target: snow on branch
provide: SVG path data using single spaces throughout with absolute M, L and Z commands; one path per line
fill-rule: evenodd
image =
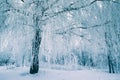
M 120 0 L 112 0 L 113 4 L 114 3 L 120 4 Z
M 97 1 L 99 0 L 95 0 L 90 3 L 79 7 L 71 7 L 80 1 L 77 1 L 68 5 L 68 7 L 65 7 L 60 11 L 49 14 L 47 14 L 48 17 L 44 20 L 46 20 L 58 15 L 63 13 L 76 10 L 81 10 L 79 9 L 85 8 L 91 5 Z
M 100 27 L 108 24 L 112 21 L 107 21 L 104 23 L 95 25 L 87 27 L 82 27 L 80 26 L 76 27 L 72 27 L 76 24 L 74 24 L 67 26 L 71 28 L 66 29 L 62 30 L 64 29 L 60 30 L 62 29 L 56 30 L 56 34 L 62 35 L 68 33 L 66 32 L 71 32 L 72 30 L 81 29 L 88 29 L 98 27 Z M 78 36 L 78 35 L 79 34 L 74 33 L 74 34 Z M 82 37 L 84 36 L 79 35 L 80 36 Z
M 10 11 L 15 11 L 16 12 L 24 15 L 27 16 L 31 15 L 31 14 L 23 10 L 19 9 L 18 9 L 14 7 L 6 0 L 6 1 L 0 3 L 0 7 L 3 7 L 3 5 L 6 5 L 10 8 L 0 11 L 4 13 Z
M 85 5 L 78 7 L 71 7 L 74 5 L 80 1 L 77 1 L 70 4 L 66 7 L 65 7 L 61 10 L 56 12 L 48 13 L 47 12 L 45 16 L 47 17 L 43 20 L 47 20 L 51 18 L 61 14 L 67 12 L 78 10 L 91 6 L 93 4 L 98 1 L 107 1 L 120 4 L 120 1 L 112 0 L 95 0 Z M 55 0 L 58 1 L 60 0 Z
M 120 0 L 95 0 L 98 1 L 109 1 L 115 3 L 120 4 Z

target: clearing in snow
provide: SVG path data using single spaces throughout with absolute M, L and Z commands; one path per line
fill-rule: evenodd
M 97 70 L 86 70 L 88 69 L 84 70 L 80 70 L 70 71 L 66 70 L 68 71 L 64 70 L 57 70 L 45 69 L 41 69 L 40 68 L 39 73 L 32 75 L 27 72 L 29 72 L 29 68 L 25 67 L 20 67 L 22 68 L 7 69 L 3 68 L 2 70 L 1 68 L 0 75 L 0 80 L 119 80 L 120 78 L 120 74 L 110 74 L 106 72 L 102 72 Z

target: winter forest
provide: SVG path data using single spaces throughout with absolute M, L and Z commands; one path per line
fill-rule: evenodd
M 120 78 L 120 0 L 0 0 L 0 80 L 17 80 L 15 79 L 22 80 L 119 80 Z

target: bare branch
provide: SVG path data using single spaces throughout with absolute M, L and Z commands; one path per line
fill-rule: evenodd
M 77 36 L 90 42 L 91 42 L 91 39 L 87 39 L 83 33 L 83 35 L 75 33 L 76 32 L 70 31 L 73 35 Z
M 100 27 L 108 24 L 112 21 L 106 21 L 105 23 L 101 24 L 95 25 L 88 27 L 80 27 L 82 26 L 74 27 L 73 26 L 76 24 L 71 25 L 72 26 L 71 28 L 65 29 L 67 30 L 63 30 L 59 31 L 61 30 L 56 30 L 56 34 L 62 35 L 65 34 L 70 31 L 77 29 L 88 29 L 98 27 Z M 69 26 L 67 27 L 70 27 L 70 25 Z
M 78 7 L 73 7 L 71 6 L 76 5 L 74 4 L 80 2 L 78 1 L 77 1 L 73 3 L 72 3 L 67 7 L 66 7 L 61 10 L 57 12 L 51 13 L 46 13 L 45 17 L 46 15 L 47 17 L 43 20 L 49 20 L 51 18 L 61 14 L 67 12 L 78 10 L 89 7 L 90 6 L 96 2 L 99 1 L 110 1 L 108 2 L 112 1 L 111 2 L 120 4 L 120 2 L 113 0 L 95 0 L 85 5 Z
M 111 1 L 114 3 L 120 4 L 120 0 L 119 1 L 113 0 Z
M 80 37 L 83 38 L 85 35 L 78 34 L 72 31 L 70 31 L 72 34 Z
M 80 29 L 78 28 L 83 29 L 87 29 L 99 27 L 104 26 L 110 23 L 110 21 L 106 21 L 105 23 L 97 25 L 95 25 L 88 27 L 72 27 L 66 30 L 64 30 L 60 32 L 59 31 L 58 29 L 56 33 L 56 34 L 63 35 L 67 34 L 68 32 L 72 34 L 82 38 L 83 39 L 87 40 L 87 41 L 91 42 L 91 39 L 87 39 L 85 36 L 85 35 L 77 33 L 71 30 L 76 29 Z
M 9 8 L 5 10 L 2 10 L 2 12 L 15 11 L 16 12 L 24 15 L 27 16 L 31 15 L 31 14 L 27 12 L 20 9 L 18 9 L 14 7 L 6 0 L 5 2 L 1 2 L 0 5 L 1 8 L 3 4 L 4 5 L 10 6 L 9 7 Z
M 46 20 L 53 17 L 63 13 L 76 10 L 81 10 L 79 9 L 85 8 L 91 5 L 97 1 L 99 0 L 95 0 L 90 3 L 79 7 L 72 7 L 72 5 L 73 5 L 78 2 L 78 1 L 70 4 L 69 6 L 64 8 L 60 11 L 48 14 L 47 15 L 48 17 L 44 20 Z
M 104 1 L 111 2 L 115 3 L 120 4 L 120 1 L 112 0 L 94 0 L 97 1 Z

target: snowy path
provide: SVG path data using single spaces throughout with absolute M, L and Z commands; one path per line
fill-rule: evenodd
M 9 68 L 8 70 L 4 69 L 0 70 L 0 80 L 120 80 L 120 74 L 111 74 L 103 72 L 90 70 L 86 70 L 72 71 L 55 70 L 42 69 L 41 68 L 38 74 L 32 75 L 28 73 L 29 71 L 29 69 L 27 68 L 17 68 L 13 69 L 10 70 Z

